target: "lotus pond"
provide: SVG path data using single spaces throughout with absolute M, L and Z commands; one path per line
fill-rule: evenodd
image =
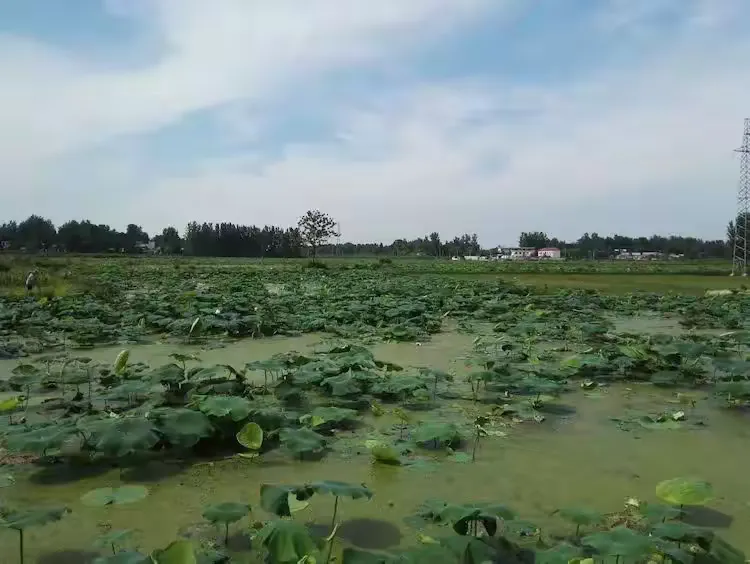
M 747 405 L 749 400 L 746 323 L 750 300 L 742 293 L 709 297 L 647 294 L 608 296 L 593 292 L 561 291 L 553 295 L 499 282 L 387 276 L 380 272 L 230 273 L 214 269 L 187 279 L 172 272 L 142 273 L 135 288 L 122 273 L 101 272 L 107 290 L 53 298 L 5 298 L 0 303 L 0 333 L 5 360 L 0 361 L 0 533 L 3 562 L 312 562 L 547 562 L 594 561 L 744 563 L 750 529 L 750 496 Z

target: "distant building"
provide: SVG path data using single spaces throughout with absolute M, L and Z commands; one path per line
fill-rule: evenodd
M 561 259 L 561 249 L 554 247 L 550 247 L 546 248 L 542 248 L 537 250 L 537 257 L 542 258 Z
M 505 260 L 510 259 L 527 259 L 536 256 L 536 249 L 532 247 L 497 247 L 498 258 Z

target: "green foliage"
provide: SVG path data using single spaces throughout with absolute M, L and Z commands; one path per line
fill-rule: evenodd
M 256 538 L 266 550 L 272 562 L 278 564 L 297 563 L 307 556 L 314 556 L 317 552 L 317 548 L 306 527 L 300 523 L 292 520 L 275 520 L 267 523 L 257 534 Z
M 658 483 L 656 487 L 656 494 L 658 498 L 667 503 L 674 505 L 703 505 L 713 497 L 712 485 L 702 480 L 687 478 L 675 478 Z
M 217 418 L 228 417 L 237 422 L 247 418 L 251 411 L 251 403 L 246 399 L 241 397 L 231 396 L 208 396 L 199 400 L 198 406 L 201 411 L 206 414 Z
M 109 487 L 91 490 L 82 496 L 81 500 L 84 505 L 99 507 L 109 505 L 118 505 L 134 503 L 145 498 L 149 493 L 147 487 L 136 485 L 130 485 L 114 488 Z
M 259 450 L 263 443 L 263 430 L 258 424 L 251 422 L 244 425 L 242 429 L 236 434 L 237 441 L 243 446 L 251 450 Z
M 294 429 L 286 428 L 281 430 L 280 435 L 280 441 L 285 448 L 296 457 L 300 457 L 321 452 L 326 447 L 326 441 L 323 436 L 307 428 Z

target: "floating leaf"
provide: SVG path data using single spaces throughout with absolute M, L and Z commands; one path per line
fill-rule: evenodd
M 244 425 L 242 429 L 236 434 L 237 441 L 243 446 L 251 450 L 256 450 L 260 449 L 263 443 L 263 430 L 257 423 L 251 422 Z
M 280 442 L 291 452 L 298 457 L 306 454 L 319 452 L 325 448 L 326 442 L 324 437 L 315 432 L 310 429 L 305 428 L 297 429 L 290 429 L 286 428 L 281 430 L 280 435 Z
M 675 478 L 658 483 L 656 487 L 656 495 L 664 502 L 674 505 L 703 505 L 712 498 L 713 493 L 711 484 L 702 480 L 687 478 Z
M 95 489 L 88 492 L 81 497 L 81 501 L 86 505 L 96 507 L 106 506 L 111 504 L 118 505 L 133 503 L 144 499 L 149 493 L 146 487 L 138 485 L 128 485 L 115 488 L 110 487 Z

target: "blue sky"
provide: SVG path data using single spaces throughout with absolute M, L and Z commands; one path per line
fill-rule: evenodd
M 414 237 L 436 230 L 446 236 L 475 231 L 486 246 L 513 242 L 522 230 L 540 230 L 572 240 L 584 233 L 681 234 L 719 239 L 733 213 L 739 166 L 733 150 L 741 142 L 742 118 L 750 116 L 750 35 L 741 25 L 750 19 L 750 2 L 743 0 L 313 0 L 71 0 L 64 2 L 0 0 L 0 221 L 41 213 L 57 223 L 80 217 L 122 228 L 134 221 L 153 233 L 170 224 L 182 229 L 191 220 L 290 225 L 309 208 L 321 208 L 340 221 L 345 238 L 358 241 Z

